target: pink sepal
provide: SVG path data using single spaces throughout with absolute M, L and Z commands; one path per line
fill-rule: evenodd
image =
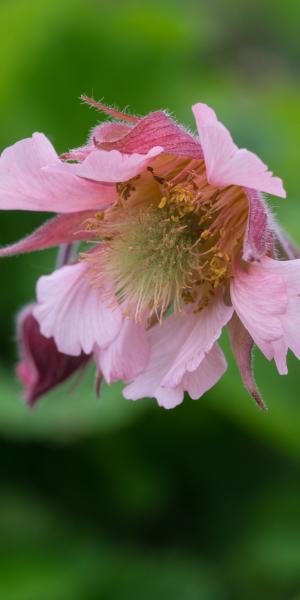
M 269 237 L 268 234 L 268 212 L 267 207 L 262 195 L 253 189 L 245 188 L 245 192 L 248 198 L 249 208 L 248 220 L 244 238 L 243 251 L 243 259 L 247 262 L 257 261 L 258 260 L 267 253 Z
M 28 236 L 15 243 L 0 249 L 0 257 L 7 257 L 22 253 L 40 250 L 67 243 L 71 243 L 84 240 L 91 240 L 96 237 L 93 231 L 87 231 L 85 223 L 88 219 L 94 216 L 94 211 L 81 211 L 83 212 L 60 215 L 49 220 Z
M 254 343 L 252 338 L 239 319 L 235 313 L 227 325 L 231 343 L 232 350 L 238 367 L 244 384 L 246 389 L 254 399 L 259 408 L 265 411 L 267 408 L 256 386 L 256 385 L 253 373 L 252 362 L 252 354 Z
M 131 128 L 127 134 L 117 141 L 111 142 L 102 142 L 98 146 L 106 150 L 116 149 L 123 153 L 131 154 L 137 152 L 145 155 L 150 149 L 156 146 L 161 146 L 165 153 L 197 159 L 203 158 L 203 155 L 200 144 L 194 138 L 194 137 L 173 121 L 167 114 L 162 111 L 158 111 L 149 114 L 138 122 L 135 126 Z

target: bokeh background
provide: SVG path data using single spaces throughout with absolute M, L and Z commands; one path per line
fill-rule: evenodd
M 22 305 L 33 298 L 36 277 L 52 270 L 56 252 L 47 252 L 1 261 L 0 430 L 0 600 L 145 600 L 159 599 L 186 600 L 300 600 L 300 366 L 290 355 L 288 377 L 280 377 L 273 366 L 256 353 L 256 378 L 270 409 L 268 414 L 261 414 L 242 387 L 225 335 L 223 341 L 229 361 L 229 372 L 215 388 L 197 403 L 186 398 L 184 404 L 170 412 L 158 408 L 153 399 L 132 403 L 122 398 L 120 385 L 104 389 L 100 402 L 94 396 L 92 371 L 73 393 L 70 383 L 45 397 L 32 412 L 20 401 L 20 388 L 14 377 L 15 351 L 14 315 Z M 198 100 L 211 104 L 232 132 L 239 145 L 255 150 L 286 183 L 288 200 L 270 199 L 275 215 L 300 243 L 299 169 L 300 107 L 300 4 L 292 0 L 213 0 L 177 2 L 173 0 L 132 1 L 68 0 L 0 0 L 0 145 L 1 149 L 36 130 L 46 132 L 59 152 L 81 144 L 101 115 L 80 104 L 79 95 L 83 92 L 141 115 L 158 108 L 167 108 L 183 123 L 194 129 L 190 106 Z M 0 216 L 0 244 L 4 244 L 28 233 L 45 218 L 42 214 L 11 213 Z

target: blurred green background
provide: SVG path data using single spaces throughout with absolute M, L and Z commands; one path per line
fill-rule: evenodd
M 160 410 L 152 399 L 133 403 L 122 399 L 120 386 L 105 388 L 100 402 L 93 394 L 93 373 L 72 393 L 70 383 L 44 398 L 33 412 L 22 405 L 19 386 L 14 377 L 15 350 L 14 315 L 21 306 L 33 298 L 36 278 L 52 269 L 56 253 L 49 251 L 1 261 L 0 475 L 0 600 L 149 600 L 153 598 L 179 600 L 300 600 L 300 367 L 291 355 L 288 377 L 280 377 L 273 366 L 256 353 L 257 380 L 270 409 L 268 414 L 261 414 L 242 387 L 225 336 L 223 342 L 229 361 L 229 372 L 213 390 L 196 403 L 188 399 L 174 411 Z M 212 104 L 239 144 L 259 153 L 275 173 L 283 177 L 288 191 L 288 200 L 270 199 L 274 212 L 296 240 L 300 241 L 298 196 L 299 192 L 300 87 L 300 4 L 292 0 L 214 0 L 177 2 L 173 0 L 132 1 L 60 0 L 0 0 L 0 96 L 1 118 L 0 143 L 1 149 L 36 130 L 46 132 L 59 152 L 81 144 L 101 115 L 81 105 L 77 97 L 83 92 L 141 115 L 158 108 L 167 108 L 182 122 L 194 129 L 190 106 L 198 100 Z M 4 244 L 28 233 L 45 218 L 44 214 L 1 213 L 0 244 Z

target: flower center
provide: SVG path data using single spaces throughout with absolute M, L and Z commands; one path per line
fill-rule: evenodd
M 231 266 L 240 247 L 245 229 L 248 211 L 247 199 L 241 187 L 231 186 L 222 190 L 214 188 L 207 183 L 203 161 L 193 161 L 193 164 L 181 161 L 180 167 L 166 172 L 165 164 L 154 169 L 149 167 L 146 175 L 118 186 L 119 200 L 117 205 L 97 216 L 88 226 L 97 230 L 100 238 L 105 241 L 96 252 L 84 256 L 92 265 L 92 280 L 95 285 L 101 282 L 101 274 L 104 270 L 113 280 L 117 299 L 121 303 L 125 302 L 129 312 L 137 321 L 154 315 L 160 320 L 171 305 L 178 312 L 186 303 L 194 303 L 196 312 L 207 304 L 219 286 L 225 286 L 232 274 Z

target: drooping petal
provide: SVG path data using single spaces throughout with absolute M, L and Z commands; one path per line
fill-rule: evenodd
M 185 373 L 194 371 L 202 361 L 205 355 L 212 347 L 215 342 L 220 336 L 223 326 L 228 322 L 232 315 L 233 311 L 232 307 L 224 304 L 221 295 L 209 304 L 209 306 L 202 310 L 200 314 L 180 315 L 171 316 L 168 320 L 168 332 L 166 323 L 166 338 L 174 349 L 172 355 L 172 361 L 165 372 L 162 382 L 162 386 L 171 387 L 178 385 Z M 175 343 L 174 330 L 175 328 L 178 344 L 170 342 L 173 338 Z
M 52 338 L 48 339 L 41 335 L 39 325 L 33 315 L 33 310 L 35 305 L 29 305 L 24 308 L 18 316 L 17 323 L 17 332 L 20 360 L 16 368 L 17 375 L 25 387 L 24 399 L 30 406 L 34 405 L 39 398 L 73 375 L 77 371 L 85 366 L 90 359 L 90 356 L 83 354 L 77 357 L 65 355 L 59 352 Z
M 269 360 L 275 359 L 279 371 L 283 374 L 287 372 L 286 361 L 287 346 L 285 340 L 282 319 L 288 309 L 288 298 L 287 287 L 282 277 L 274 271 L 268 271 L 265 267 L 265 258 L 259 263 L 250 265 L 247 271 L 237 268 L 230 288 L 232 303 L 236 312 L 243 324 L 250 334 L 255 343 Z
M 17 209 L 64 213 L 83 211 L 89 209 L 100 209 L 115 201 L 117 196 L 115 186 L 91 181 L 87 181 L 76 176 L 72 170 L 72 165 L 62 164 L 50 142 L 42 133 L 35 133 L 32 137 L 23 140 L 4 150 L 0 158 L 0 209 L 7 209 L 12 210 Z M 63 165 L 63 170 L 58 169 Z
M 254 377 L 252 363 L 253 340 L 248 332 L 245 328 L 235 313 L 227 325 L 231 343 L 232 350 L 244 384 L 246 389 L 254 399 L 257 404 L 262 410 L 266 410 L 267 408 L 257 388 Z
M 127 134 L 117 141 L 105 142 L 100 143 L 100 147 L 106 150 L 116 149 L 123 153 L 133 154 L 137 152 L 145 155 L 152 148 L 156 146 L 162 147 L 164 151 L 169 154 L 197 159 L 204 158 L 200 144 L 196 141 L 194 137 L 173 121 L 167 114 L 162 111 L 157 111 L 150 114 L 139 120 L 137 124 L 131 128 Z
M 207 391 L 216 384 L 225 372 L 227 368 L 227 364 L 223 353 L 216 342 L 210 351 L 206 354 L 198 367 L 193 372 L 186 372 L 181 381 L 176 387 L 169 388 L 163 387 L 158 379 L 153 369 L 152 378 L 147 370 L 146 376 L 142 373 L 122 391 L 126 399 L 136 400 L 148 396 L 155 396 L 159 405 L 167 409 L 173 408 L 183 401 L 184 393 L 187 392 L 193 400 L 198 399 Z
M 185 375 L 193 373 L 198 369 L 220 335 L 223 327 L 232 316 L 233 308 L 225 305 L 220 296 L 199 314 L 195 314 L 191 311 L 187 314 L 176 314 L 169 317 L 162 325 L 156 325 L 149 331 L 150 351 L 150 359 L 146 369 L 124 390 L 125 397 L 136 399 L 146 395 L 156 397 L 159 403 L 170 402 L 172 398 L 176 404 L 182 401 L 184 390 L 189 391 L 191 383 L 196 381 L 197 377 L 191 379 Z M 218 369 L 216 376 L 216 380 L 220 377 Z M 189 388 L 184 387 L 188 384 Z
M 98 347 L 95 351 L 95 358 L 98 369 L 104 376 L 107 382 L 110 383 L 119 380 L 127 381 L 137 376 L 145 367 L 149 358 L 149 345 L 146 330 L 144 326 L 136 323 L 129 318 L 125 318 L 117 336 L 107 348 L 99 349 Z
M 37 286 L 37 294 L 38 304 L 34 312 L 34 316 L 39 322 L 42 334 L 46 337 L 53 337 L 59 350 L 64 353 L 78 357 L 82 351 L 87 354 L 93 352 L 94 346 L 106 347 L 115 338 L 119 331 L 122 323 L 122 317 L 120 309 L 116 306 L 112 307 L 113 295 L 110 302 L 107 293 L 92 286 L 87 276 L 87 265 L 83 263 L 64 266 L 48 276 L 44 276 L 39 279 Z
M 193 110 L 205 159 L 208 182 L 216 187 L 225 187 L 229 185 L 237 185 L 282 197 L 286 197 L 286 193 L 283 187 L 281 179 L 273 176 L 266 166 L 256 154 L 245 149 L 239 149 L 233 141 L 229 131 L 217 119 L 216 115 L 213 110 L 204 104 L 198 103 L 193 106 Z
M 0 257 L 7 257 L 22 253 L 45 249 L 62 244 L 68 244 L 79 241 L 86 240 L 91 240 L 97 235 L 92 231 L 86 231 L 85 223 L 88 219 L 94 216 L 94 211 L 82 211 L 82 212 L 60 215 L 49 220 L 30 235 L 13 244 L 0 249 Z
M 288 297 L 288 302 L 287 309 L 281 317 L 284 333 L 284 338 L 287 346 L 291 349 L 298 359 L 300 359 L 300 273 L 300 259 L 298 259 L 283 261 L 274 260 L 266 256 L 262 261 L 263 267 L 267 273 L 282 279 L 286 288 Z

